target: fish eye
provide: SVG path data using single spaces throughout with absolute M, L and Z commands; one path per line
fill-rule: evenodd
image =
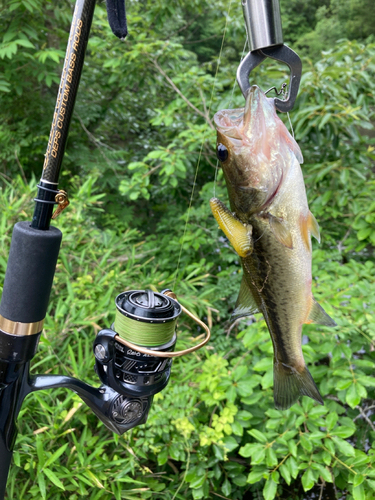
M 217 146 L 217 157 L 220 162 L 224 162 L 227 160 L 228 156 L 228 151 L 226 147 L 222 144 L 220 142 Z

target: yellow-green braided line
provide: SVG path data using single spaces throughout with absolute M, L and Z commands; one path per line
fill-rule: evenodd
M 138 321 L 125 316 L 117 310 L 114 325 L 115 332 L 122 338 L 130 342 L 141 346 L 150 347 L 159 346 L 169 342 L 173 337 L 175 330 L 177 318 L 175 320 L 164 323 L 150 323 Z

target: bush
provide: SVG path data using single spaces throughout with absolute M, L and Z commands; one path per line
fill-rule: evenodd
M 325 400 L 325 407 L 316 406 L 308 397 L 285 412 L 273 408 L 272 345 L 264 321 L 257 317 L 254 322 L 245 319 L 226 333 L 216 311 L 228 309 L 223 300 L 224 275 L 216 282 L 206 274 L 198 281 L 190 280 L 181 291 L 181 300 L 212 317 L 214 340 L 207 349 L 174 361 L 170 386 L 156 397 L 147 423 L 119 437 L 110 433 L 75 395 L 64 390 L 39 392 L 27 397 L 19 418 L 19 432 L 8 487 L 9 498 L 75 499 L 84 496 L 92 498 L 215 498 L 214 493 L 233 499 L 243 498 L 246 491 L 262 494 L 266 500 L 295 491 L 293 498 L 299 498 L 299 487 L 308 492 L 315 484 L 333 483 L 355 499 L 370 498 L 375 482 L 372 410 L 375 397 L 374 350 L 375 265 L 371 261 L 342 263 L 338 251 L 314 250 L 314 294 L 339 324 L 335 331 L 313 325 L 304 326 L 304 356 Z M 96 227 L 92 217 L 101 207 L 97 184 L 90 181 L 76 188 L 78 194 L 59 223 L 64 235 L 49 312 L 37 356 L 33 360 L 32 372 L 57 373 L 76 376 L 96 385 L 91 347 L 96 332 L 113 321 L 115 295 L 125 288 L 163 287 L 172 280 L 172 274 L 166 265 L 155 266 L 152 252 L 142 255 L 149 238 L 134 229 L 120 235 Z M 4 273 L 12 222 L 26 218 L 35 184 L 26 185 L 20 180 L 2 189 L 0 200 L 3 235 L 0 264 Z M 180 325 L 179 347 L 192 343 L 192 325 L 184 319 Z M 211 289 L 209 296 L 199 299 L 206 286 Z

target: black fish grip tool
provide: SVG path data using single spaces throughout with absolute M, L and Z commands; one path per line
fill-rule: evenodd
M 252 70 L 260 64 L 268 57 L 287 64 L 291 71 L 289 88 L 287 98 L 284 100 L 277 98 L 274 99 L 276 109 L 282 112 L 289 112 L 293 107 L 298 93 L 302 72 L 302 63 L 300 58 L 294 51 L 284 44 L 283 40 L 279 0 L 242 0 L 242 4 L 250 50 L 240 64 L 237 71 L 237 81 L 242 92 L 245 98 L 251 86 L 249 82 L 249 77 Z

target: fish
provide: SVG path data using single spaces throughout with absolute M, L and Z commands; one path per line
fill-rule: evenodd
M 239 293 L 232 319 L 262 312 L 272 340 L 274 356 L 274 402 L 277 409 L 284 410 L 290 408 L 303 394 L 324 405 L 318 389 L 305 363 L 301 346 L 302 325 L 312 323 L 333 327 L 337 325 L 318 303 L 312 293 L 312 252 L 311 235 L 320 242 L 320 231 L 317 221 L 309 209 L 301 166 L 303 159 L 300 148 L 277 114 L 273 99 L 266 96 L 257 85 L 253 85 L 248 91 L 244 108 L 223 110 L 216 113 L 213 119 L 217 129 L 217 156 L 223 172 L 229 197 L 230 209 L 216 197 L 209 200 L 213 215 L 241 260 L 243 275 Z

